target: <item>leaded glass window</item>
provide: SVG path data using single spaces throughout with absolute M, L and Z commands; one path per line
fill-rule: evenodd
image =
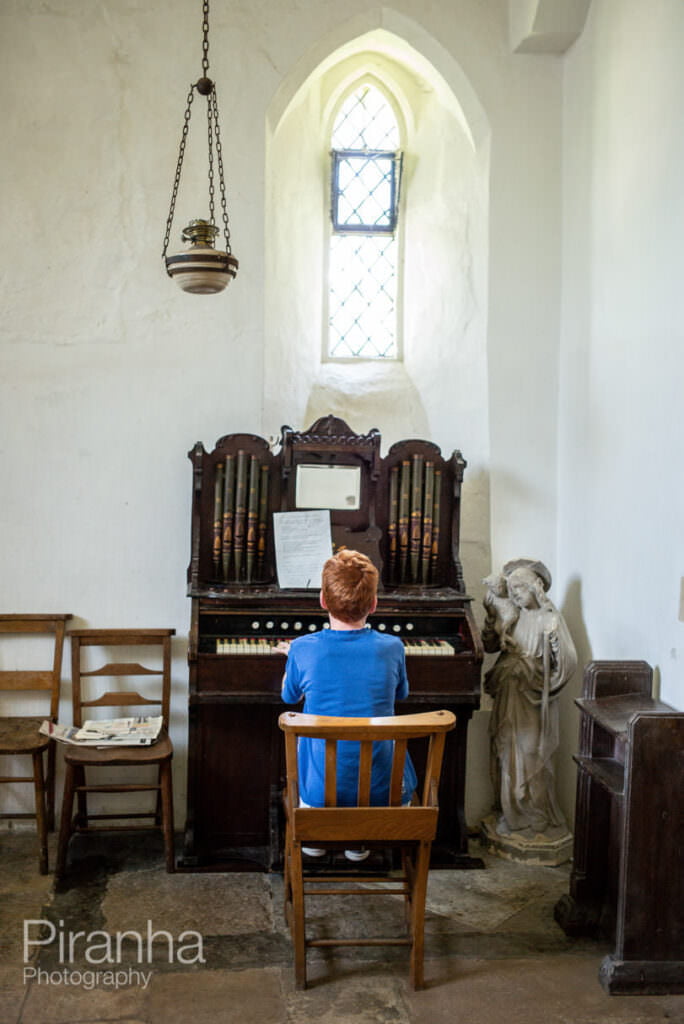
M 332 358 L 396 358 L 398 354 L 397 321 L 398 261 L 398 239 L 397 235 L 401 162 L 399 125 L 391 105 L 377 86 L 364 82 L 341 105 L 332 130 L 331 175 L 331 214 L 332 232 L 330 242 L 328 310 L 329 314 L 328 355 Z

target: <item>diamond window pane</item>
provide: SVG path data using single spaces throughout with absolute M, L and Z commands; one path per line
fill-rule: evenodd
M 399 181 L 401 163 L 399 126 L 391 105 L 379 89 L 366 83 L 347 96 L 339 109 L 332 132 L 331 207 L 333 230 L 330 241 L 328 354 L 330 358 L 397 359 L 397 317 L 398 243 L 396 239 Z
M 394 237 L 335 235 L 331 238 L 330 261 L 329 315 L 329 355 L 334 358 L 396 358 L 396 283 L 397 243 Z
M 394 221 L 393 210 L 395 203 L 394 156 L 358 156 L 340 152 L 336 156 L 337 187 L 334 191 L 336 206 L 334 213 L 334 224 L 337 229 L 356 226 L 383 227 L 391 229 Z
M 381 91 L 374 86 L 365 84 L 347 97 L 340 108 L 333 129 L 331 142 L 334 149 L 356 149 L 397 150 L 400 145 L 399 128 L 393 110 Z

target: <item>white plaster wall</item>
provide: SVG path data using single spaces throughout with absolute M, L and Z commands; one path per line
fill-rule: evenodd
M 487 465 L 489 461 L 487 374 L 487 138 L 478 154 L 458 100 L 433 66 L 400 38 L 382 30 L 365 34 L 341 48 L 309 74 L 273 129 L 268 148 L 267 179 L 269 233 L 267 237 L 265 403 L 284 417 L 308 424 L 329 411 L 347 418 L 357 429 L 380 428 L 385 450 L 402 436 L 427 437 L 444 446 L 446 455 L 459 446 L 468 456 L 462 553 L 471 579 L 479 580 L 489 569 Z M 403 351 L 402 362 L 326 362 L 322 352 L 326 335 L 324 289 L 328 239 L 329 171 L 327 155 L 331 114 L 340 95 L 365 74 L 386 85 L 398 101 L 405 126 L 403 192 L 403 297 L 399 304 Z
M 347 3 L 269 0 L 212 6 L 211 73 L 218 85 L 234 254 L 241 260 L 238 277 L 223 296 L 183 295 L 162 271 L 161 248 L 188 87 L 201 73 L 200 6 L 180 0 L 53 0 L 11 0 L 0 7 L 0 91 L 4 147 L 0 168 L 0 207 L 5 238 L 0 265 L 0 436 L 2 609 L 6 611 L 72 611 L 79 626 L 174 626 L 178 633 L 172 686 L 177 824 L 184 821 L 187 675 L 185 656 L 189 611 L 184 582 L 189 553 L 190 465 L 185 455 L 197 439 L 209 446 L 232 430 L 276 434 L 282 424 L 309 425 L 275 413 L 264 385 L 266 316 L 264 308 L 267 114 L 301 61 L 307 68 L 353 37 L 381 26 L 407 40 L 454 87 L 487 172 L 488 251 L 479 252 L 474 272 L 487 305 L 477 313 L 486 328 L 488 408 L 472 410 L 478 426 L 468 430 L 440 380 L 423 380 L 411 417 L 426 409 L 425 426 L 443 448 L 461 447 L 478 482 L 477 511 L 464 507 L 472 564 L 484 564 L 491 540 L 494 563 L 528 553 L 555 565 L 555 475 L 560 221 L 560 61 L 509 52 L 506 0 L 468 0 L 431 4 L 407 0 L 383 7 L 360 0 Z M 171 245 L 189 218 L 206 215 L 203 168 L 189 155 Z M 469 815 L 474 821 L 485 808 L 486 712 L 474 722 L 471 776 L 479 794 L 469 798 Z M 279 391 L 301 409 L 308 397 L 295 368 L 285 362 Z M 297 329 L 301 315 L 295 303 L 276 310 L 287 328 Z M 196 99 L 190 137 L 204 147 L 202 108 Z M 397 437 L 413 434 L 413 422 L 396 423 Z M 479 599 L 478 580 L 467 581 Z M 311 287 L 320 287 L 313 265 Z
M 684 135 L 678 102 L 684 89 L 684 10 L 678 0 L 655 0 L 647 5 L 634 0 L 594 0 L 584 35 L 566 57 L 564 119 L 563 315 L 559 445 L 559 584 L 572 630 L 579 639 L 582 659 L 646 659 L 654 668 L 662 699 L 684 708 L 684 624 L 679 620 L 680 578 L 684 570 L 684 430 L 681 407 L 684 372 L 684 295 L 680 273 L 684 218 L 681 170 L 684 159 Z M 565 744 L 574 749 L 577 734 L 575 716 Z M 579 690 L 567 694 L 569 722 L 571 700 Z
M 189 547 L 190 465 L 185 455 L 194 442 L 260 423 L 261 307 L 252 300 L 262 275 L 260 233 L 248 230 L 254 203 L 261 209 L 259 168 L 263 165 L 263 135 L 244 108 L 230 119 L 245 143 L 228 157 L 231 190 L 236 199 L 232 220 L 245 270 L 230 302 L 185 295 L 168 280 L 162 268 L 161 249 L 188 85 L 201 65 L 199 22 L 190 5 L 157 3 L 91 3 L 63 0 L 50 5 L 35 2 L 3 4 L 0 13 L 3 155 L 0 167 L 0 201 L 3 227 L 14 253 L 5 248 L 0 279 L 3 315 L 0 343 L 0 436 L 3 611 L 70 611 L 80 626 L 170 626 L 178 630 L 174 668 L 172 736 L 179 749 L 175 770 L 178 814 L 182 817 L 185 795 L 187 601 L 184 596 Z M 241 70 L 239 26 L 233 60 L 218 62 L 226 97 L 236 91 Z M 174 227 L 174 246 L 187 219 L 207 213 L 182 200 Z M 207 126 L 200 110 L 192 129 L 204 140 Z M 30 789 L 24 787 L 11 797 L 31 806 Z M 254 90 L 262 87 L 255 70 Z

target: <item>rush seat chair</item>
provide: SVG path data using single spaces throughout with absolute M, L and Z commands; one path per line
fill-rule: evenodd
M 65 874 L 69 842 L 74 832 L 128 831 L 151 827 L 162 831 L 164 838 L 166 871 L 175 871 L 173 824 L 172 760 L 174 748 L 168 735 L 171 677 L 171 640 L 175 629 L 84 629 L 71 631 L 73 725 L 81 727 L 87 716 L 93 717 L 91 709 L 112 708 L 107 717 L 126 717 L 125 713 L 162 715 L 163 725 L 159 739 L 149 746 L 82 747 L 64 744 L 65 780 L 57 858 L 56 875 L 59 880 Z M 156 794 L 154 809 L 148 810 L 122 810 L 93 813 L 88 805 L 88 794 L 134 793 L 147 791 Z M 97 657 L 109 657 L 111 648 L 146 648 L 146 657 L 154 658 L 154 667 L 146 667 L 138 662 L 109 661 L 97 668 L 85 668 L 86 650 L 94 647 L 98 648 Z M 129 770 L 122 781 L 110 782 L 88 781 L 93 769 L 108 769 L 107 776 L 116 775 L 116 769 L 157 769 L 146 774 L 155 778 L 132 782 Z M 153 696 L 117 687 L 117 683 L 127 685 L 131 677 L 156 677 L 162 682 Z M 93 696 L 96 685 L 104 677 L 112 688 Z M 148 824 L 110 824 L 131 819 L 148 819 Z M 76 813 L 72 816 L 76 797 Z
M 0 783 L 33 783 L 35 798 L 35 812 L 2 812 L 1 818 L 35 818 L 39 844 L 39 869 L 41 874 L 48 874 L 47 832 L 54 829 L 55 805 L 55 744 L 38 731 L 42 721 L 47 719 L 53 723 L 57 721 L 60 692 L 63 648 L 66 622 L 73 616 L 65 614 L 0 614 L 0 640 L 11 635 L 37 638 L 45 635 L 51 639 L 51 666 L 47 668 L 0 669 L 0 755 L 31 757 L 33 769 L 31 776 L 1 776 Z M 32 691 L 44 693 L 46 706 L 42 716 L 11 715 L 6 713 L 5 705 L 11 699 L 15 703 Z M 47 752 L 47 775 L 44 769 L 44 756 Z M 3 645 L 0 641 L 0 658 Z

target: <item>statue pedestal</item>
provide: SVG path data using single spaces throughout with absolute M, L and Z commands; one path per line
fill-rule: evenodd
M 507 835 L 500 835 L 496 830 L 496 817 L 492 815 L 481 821 L 480 841 L 488 852 L 509 860 L 547 866 L 556 866 L 564 863 L 571 859 L 573 850 L 573 836 L 569 831 L 557 829 L 560 835 L 538 833 L 530 838 L 518 832 L 512 832 Z

